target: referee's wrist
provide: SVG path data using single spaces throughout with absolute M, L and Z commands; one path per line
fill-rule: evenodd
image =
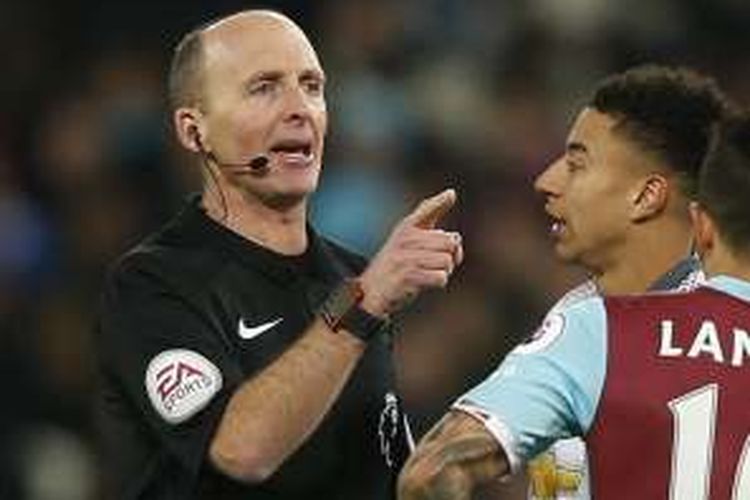
M 346 279 L 331 292 L 319 311 L 319 315 L 332 332 L 344 331 L 366 343 L 376 337 L 388 327 L 388 320 L 375 316 L 363 308 L 364 291 L 358 278 Z

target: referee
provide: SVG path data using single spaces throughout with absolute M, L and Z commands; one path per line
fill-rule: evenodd
M 435 223 L 456 201 L 452 189 L 426 200 L 400 222 L 369 266 L 359 257 L 318 235 L 307 222 L 307 199 L 317 186 L 327 125 L 324 73 L 313 48 L 299 27 L 279 13 L 254 9 L 234 14 L 188 33 L 174 51 L 169 83 L 174 125 L 180 144 L 199 156 L 204 166 L 204 188 L 168 224 L 121 258 L 112 268 L 104 292 L 97 334 L 102 429 L 111 499 L 384 499 L 393 497 L 395 478 L 408 452 L 409 434 L 393 381 L 390 315 L 423 289 L 444 287 L 463 254 L 459 234 L 435 229 Z

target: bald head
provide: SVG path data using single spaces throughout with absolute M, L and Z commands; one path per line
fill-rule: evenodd
M 281 27 L 299 32 L 300 34 L 304 35 L 300 27 L 289 18 L 282 13 L 270 10 L 246 10 L 219 19 L 203 26 L 202 31 L 205 35 L 238 29 L 252 29 L 275 28 Z
M 172 109 L 199 106 L 203 104 L 207 68 L 233 45 L 249 36 L 256 37 L 261 45 L 265 35 L 282 32 L 308 47 L 315 54 L 309 41 L 300 27 L 290 19 L 281 13 L 269 10 L 247 10 L 230 15 L 202 25 L 186 34 L 181 40 L 175 49 L 170 68 L 169 79 L 169 98 Z

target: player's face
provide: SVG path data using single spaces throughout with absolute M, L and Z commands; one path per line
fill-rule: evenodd
M 301 30 L 289 22 L 274 18 L 248 18 L 238 17 L 210 28 L 205 34 L 204 106 L 203 113 L 207 145 L 222 162 L 241 163 L 259 154 L 266 154 L 270 159 L 269 168 L 261 175 L 219 170 L 228 182 L 263 199 L 278 203 L 295 203 L 312 192 L 317 186 L 327 125 L 327 115 L 324 91 L 324 74 L 314 50 Z
M 612 129 L 616 122 L 614 118 L 587 107 L 578 116 L 570 132 L 564 154 L 553 162 L 535 181 L 535 189 L 546 196 L 545 209 L 552 219 L 550 231 L 555 243 L 555 251 L 560 258 L 566 261 L 579 263 L 593 271 L 612 266 L 629 235 L 630 223 L 629 210 L 638 194 L 642 172 L 638 167 L 639 158 L 643 156 L 636 147 Z

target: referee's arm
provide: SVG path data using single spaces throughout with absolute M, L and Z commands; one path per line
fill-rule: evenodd
M 365 343 L 353 335 L 334 332 L 322 318 L 318 317 L 299 340 L 275 361 L 257 375 L 246 381 L 232 395 L 212 440 L 209 450 L 210 459 L 214 466 L 227 475 L 246 482 L 264 482 L 312 434 L 339 395 L 365 349 Z M 437 221 L 455 202 L 455 192 L 447 190 L 424 201 L 395 227 L 389 238 L 360 278 L 364 297 L 360 306 L 374 316 L 385 318 L 424 288 L 445 287 L 453 269 L 461 262 L 463 254 L 459 235 L 434 228 Z

